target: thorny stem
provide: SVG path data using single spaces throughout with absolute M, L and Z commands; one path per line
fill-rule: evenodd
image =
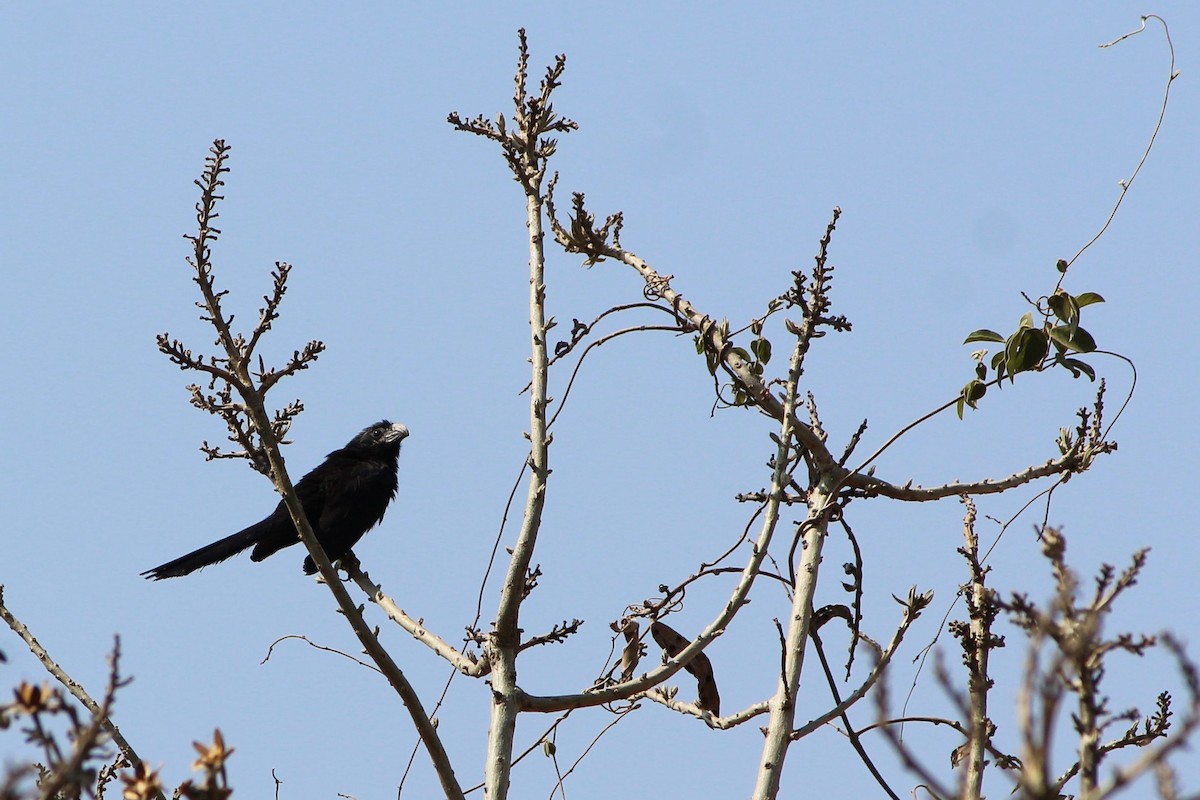
M 203 308 L 209 313 L 206 319 L 217 331 L 219 343 L 228 355 L 230 368 L 237 370 L 242 352 L 229 327 L 231 319 L 224 316 L 219 301 L 220 293 L 215 291 L 211 280 L 210 243 L 221 232 L 211 224 L 217 218 L 216 203 L 224 197 L 215 193 L 225 183 L 219 177 L 230 170 L 224 165 L 226 156 L 231 148 L 222 140 L 217 140 L 211 149 L 212 156 L 209 160 L 209 167 L 202 179 L 195 182 L 202 188 L 202 200 L 197 204 L 198 220 L 198 231 L 196 237 L 188 236 L 193 244 L 193 256 L 189 261 L 198 273 L 194 280 L 200 288 L 203 298 Z M 236 377 L 245 377 L 245 365 L 243 361 Z
M 546 420 L 547 368 L 542 202 L 538 192 L 526 196 L 530 257 L 530 285 L 529 290 L 531 358 L 529 481 L 524 516 L 502 588 L 495 626 L 486 646 L 486 653 L 491 664 L 493 701 L 486 767 L 486 797 L 500 799 L 508 796 L 516 719 L 522 707 L 522 694 L 516 683 L 516 658 L 520 645 L 519 613 L 521 603 L 527 591 L 527 577 L 541 523 L 548 474 L 549 439 Z
M 753 798 L 757 800 L 771 800 L 777 796 L 796 714 L 796 699 L 814 607 L 812 601 L 816 589 L 821 553 L 827 532 L 826 506 L 830 499 L 827 486 L 824 482 L 809 494 L 813 505 L 808 517 L 802 524 L 804 545 L 797 574 L 797 581 L 784 645 L 783 666 L 775 694 L 770 701 L 770 715 Z
M 812 599 L 816 589 L 818 568 L 828 524 L 828 506 L 833 499 L 828 493 L 831 483 L 827 478 L 817 484 L 809 494 L 809 513 L 802 525 L 804 543 L 783 654 L 783 667 L 774 695 L 769 702 L 769 721 L 753 797 L 757 800 L 770 800 L 778 795 L 785 757 L 790 744 L 796 710 L 796 698 L 813 611 Z M 807 343 L 798 337 L 792 353 L 781 412 L 782 426 L 780 434 L 781 448 L 776 460 L 776 470 L 773 490 L 786 484 L 782 472 L 786 468 L 788 447 L 792 440 L 792 422 L 795 418 L 799 380 Z M 772 500 L 777 507 L 781 493 L 773 491 Z
M 986 585 L 986 572 L 979 559 L 978 535 L 975 530 L 976 508 L 970 498 L 963 497 L 967 510 L 964 521 L 965 553 L 972 578 L 964 591 L 968 594 L 969 625 L 964 633 L 962 642 L 968 675 L 969 721 L 964 777 L 965 797 L 982 797 L 982 786 L 987 749 L 990 739 L 990 721 L 988 717 L 988 696 L 991 685 L 989 666 L 990 651 L 996 643 L 991 631 L 996 614 L 996 606 Z
M 521 648 L 520 605 L 531 589 L 529 571 L 541 524 L 547 480 L 550 438 L 547 422 L 547 395 L 548 359 L 545 307 L 543 208 L 542 189 L 547 161 L 555 151 L 557 142 L 546 134 L 566 133 L 578 127 L 573 121 L 556 116 L 550 99 L 565 69 L 565 56 L 559 55 L 540 83 L 537 95 L 527 91 L 529 53 L 525 30 L 520 30 L 514 98 L 514 114 L 511 125 L 499 114 L 493 122 L 480 116 L 468 121 L 452 112 L 447 120 L 458 129 L 496 141 L 525 196 L 529 247 L 529 318 L 531 354 L 529 453 L 526 464 L 530 474 L 523 518 L 501 590 L 494 627 L 484 643 L 484 658 L 491 668 L 492 703 L 485 769 L 485 792 L 489 800 L 505 800 L 509 791 L 516 719 L 524 707 L 524 695 L 517 685 L 516 658 Z
M 1078 713 L 1076 727 L 1078 732 L 1079 786 L 1080 796 L 1089 800 L 1096 796 L 1099 776 L 1100 719 L 1097 713 L 1101 700 L 1093 671 L 1085 667 L 1078 672 L 1079 696 L 1077 707 Z

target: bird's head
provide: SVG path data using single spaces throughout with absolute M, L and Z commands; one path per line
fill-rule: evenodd
M 364 429 L 348 443 L 347 447 L 376 448 L 394 448 L 398 450 L 400 442 L 410 434 L 407 427 L 400 423 L 393 423 L 385 419 Z

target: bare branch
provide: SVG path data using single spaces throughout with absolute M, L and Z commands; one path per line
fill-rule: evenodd
M 350 579 L 355 582 L 371 602 L 379 606 L 393 621 L 419 641 L 452 664 L 455 669 L 465 675 L 476 677 L 488 674 L 488 668 L 486 658 L 481 662 L 468 653 L 460 652 L 440 637 L 426 629 L 422 620 L 412 618 L 401 609 L 392 598 L 385 594 L 380 586 L 372 581 L 367 573 L 362 570 L 357 558 L 342 558 L 339 563 Z

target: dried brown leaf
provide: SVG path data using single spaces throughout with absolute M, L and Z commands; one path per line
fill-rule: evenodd
M 698 685 L 698 699 L 697 704 L 701 709 L 706 710 L 717 716 L 720 714 L 720 698 L 711 662 L 706 654 L 700 653 L 685 665 L 685 669 L 696 678 Z M 651 635 L 668 656 L 674 657 L 684 650 L 691 642 L 669 626 L 659 621 L 654 621 L 651 625 Z

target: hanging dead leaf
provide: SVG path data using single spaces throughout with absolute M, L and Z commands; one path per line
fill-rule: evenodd
M 698 685 L 698 707 L 719 717 L 720 698 L 710 660 L 706 654 L 700 653 L 683 667 L 696 678 Z M 675 657 L 689 645 L 690 641 L 670 627 L 658 621 L 651 623 L 651 635 L 668 656 Z
M 625 636 L 626 644 L 622 651 L 621 662 L 621 680 L 626 681 L 632 678 L 642 655 L 644 654 L 644 645 L 639 639 L 639 628 L 637 622 L 632 618 L 626 618 L 621 622 L 620 632 Z
M 812 630 L 817 631 L 827 622 L 831 619 L 838 617 L 843 618 L 847 623 L 852 624 L 852 617 L 850 609 L 846 605 L 837 604 L 835 605 L 827 605 L 815 611 L 812 617 Z

